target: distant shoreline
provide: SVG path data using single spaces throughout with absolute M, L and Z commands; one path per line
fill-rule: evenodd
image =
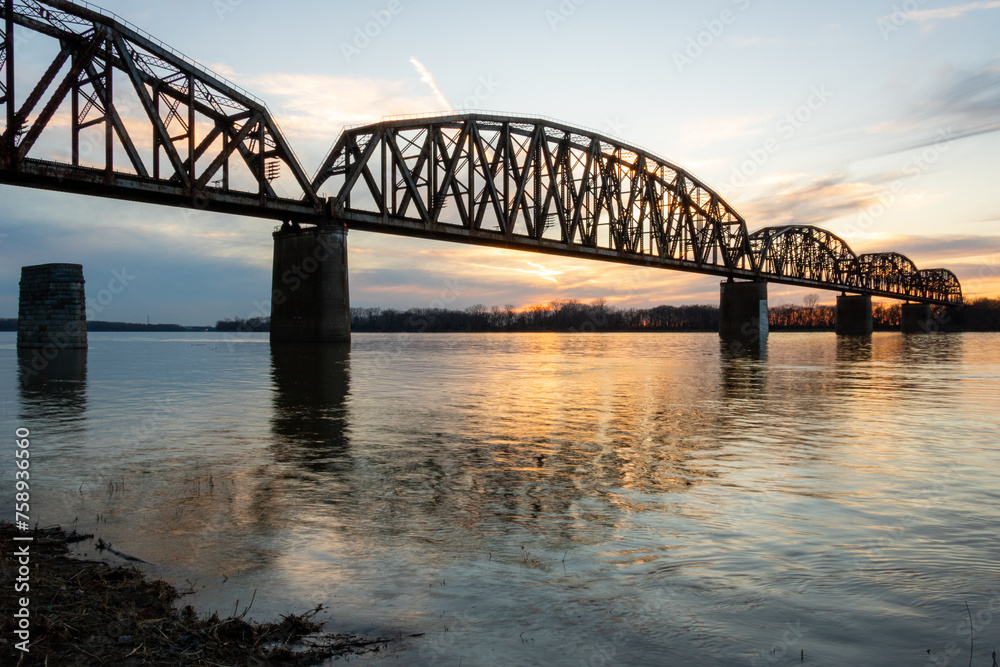
M 173 324 L 150 324 L 100 321 L 87 321 L 87 332 L 215 332 L 215 326 L 188 326 Z M 16 332 L 18 320 L 14 318 L 0 318 L 0 332 Z
M 351 331 L 358 333 L 418 333 L 615 332 L 717 332 L 719 325 L 719 311 L 716 305 L 657 306 L 649 308 L 624 308 L 608 305 L 602 300 L 587 304 L 572 299 L 517 310 L 514 306 L 492 307 L 477 305 L 461 310 L 438 308 L 412 308 L 404 311 L 391 308 L 350 308 Z M 87 322 L 87 332 L 208 332 L 265 333 L 270 331 L 270 318 L 265 315 L 246 319 L 238 317 L 218 320 L 214 325 L 187 326 L 175 324 L 151 324 L 96 321 Z M 936 305 L 932 310 L 936 331 L 1000 331 L 1000 298 L 977 298 L 953 310 Z M 769 326 L 772 331 L 834 331 L 837 310 L 831 305 L 806 305 L 778 304 L 769 308 Z M 901 305 L 877 303 L 873 307 L 874 331 L 898 331 L 900 327 Z M 17 318 L 0 318 L 0 331 L 17 331 Z

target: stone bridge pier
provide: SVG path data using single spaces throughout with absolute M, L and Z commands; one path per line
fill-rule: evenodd
M 719 319 L 719 337 L 725 342 L 734 343 L 741 349 L 759 352 L 766 346 L 769 331 L 767 295 L 767 283 L 754 281 L 745 282 L 727 281 L 721 283 Z
M 350 341 L 350 312 L 347 249 L 347 228 L 341 225 L 327 225 L 307 228 L 287 223 L 273 233 L 274 247 L 272 282 L 270 339 L 272 343 L 342 343 Z
M 872 300 L 870 295 L 851 295 L 843 294 L 837 297 L 835 317 L 835 329 L 838 336 L 869 336 L 873 334 L 873 323 Z

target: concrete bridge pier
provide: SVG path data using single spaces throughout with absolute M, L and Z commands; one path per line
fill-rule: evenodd
M 937 328 L 932 316 L 930 304 L 922 303 L 906 303 L 901 306 L 901 329 L 902 333 L 929 333 Z
M 844 336 L 870 336 L 873 332 L 873 323 L 872 300 L 870 295 L 851 295 L 843 294 L 837 297 L 835 330 L 837 335 Z
M 767 282 L 746 282 L 726 281 L 721 284 L 720 297 L 719 328 L 720 338 L 738 349 L 759 351 L 766 345 L 769 329 L 768 323 Z
M 294 224 L 285 223 L 274 235 L 270 339 L 272 343 L 341 343 L 350 341 L 350 309 L 349 302 L 346 227 L 339 225 L 330 225 L 304 228 Z

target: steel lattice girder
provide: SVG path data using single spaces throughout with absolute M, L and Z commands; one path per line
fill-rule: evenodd
M 552 249 L 556 243 L 583 255 L 611 253 L 622 257 L 644 257 L 650 265 L 714 269 L 751 276 L 756 270 L 744 220 L 720 196 L 680 168 L 638 149 L 571 127 L 534 120 L 468 114 L 413 121 L 391 121 L 344 132 L 312 183 L 317 192 L 332 178 L 341 180 L 331 203 L 333 213 L 351 224 L 378 219 L 387 231 L 413 229 L 454 233 L 463 229 L 467 238 L 522 246 L 526 244 Z
M 395 119 L 344 131 L 315 176 L 312 187 L 329 195 L 331 215 L 353 228 L 662 267 L 741 278 L 948 304 L 961 302 L 961 287 L 954 275 L 943 269 L 919 271 L 911 261 L 897 253 L 858 256 L 842 238 L 818 227 L 803 225 L 764 228 L 749 234 L 745 221 L 723 198 L 681 168 L 640 149 L 594 133 L 547 120 L 473 113 Z
M 0 8 L 4 18 L 3 101 L 7 112 L 0 147 L 0 181 L 279 219 L 295 216 L 306 221 L 321 221 L 324 206 L 263 103 L 117 18 L 64 0 L 4 0 Z M 57 39 L 59 53 L 27 94 L 13 90 L 13 26 Z M 68 162 L 45 159 L 36 143 L 67 103 L 70 109 L 71 142 Z M 92 126 L 104 126 L 103 165 L 81 165 L 80 134 Z M 281 163 L 296 182 L 293 197 L 278 197 L 268 177 L 276 176 L 275 164 Z M 243 183 L 236 185 L 231 180 L 232 166 L 238 166 Z M 127 164 L 115 165 L 116 148 L 125 154 Z M 132 110 L 131 127 L 122 117 Z M 125 91 L 114 86 L 126 82 Z

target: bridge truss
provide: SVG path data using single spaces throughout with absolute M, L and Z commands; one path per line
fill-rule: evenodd
M 292 151 L 262 102 L 129 24 L 90 5 L 59 0 L 0 0 L 3 17 L 0 86 L 5 121 L 0 142 L 0 180 L 8 183 L 269 218 L 297 215 L 305 219 L 321 219 L 322 207 Z M 52 55 L 48 68 L 16 67 L 16 49 L 21 44 Z M 292 195 L 279 196 L 271 182 L 284 171 L 295 184 Z
M 312 180 L 308 178 L 264 103 L 133 26 L 86 3 L 63 0 L 0 0 L 0 106 L 0 182 L 55 190 L 230 213 L 300 224 L 343 224 L 350 228 L 604 260 L 942 304 L 961 303 L 961 285 L 946 269 L 920 269 L 898 253 L 856 255 L 841 238 L 812 226 L 770 227 L 754 231 L 722 197 L 686 171 L 642 149 L 591 132 L 544 119 L 471 113 L 397 119 L 345 130 Z M 51 59 L 47 68 L 17 67 L 17 45 L 47 37 Z
M 955 275 L 946 269 L 918 270 L 912 261 L 897 253 L 857 255 L 844 240 L 821 228 L 801 225 L 770 227 L 750 232 L 745 221 L 722 197 L 686 171 L 642 149 L 591 132 L 544 119 L 467 113 L 395 119 L 344 131 L 311 183 L 317 192 L 329 196 L 331 215 L 353 228 L 667 268 L 702 273 L 945 304 L 961 302 L 961 287 Z

